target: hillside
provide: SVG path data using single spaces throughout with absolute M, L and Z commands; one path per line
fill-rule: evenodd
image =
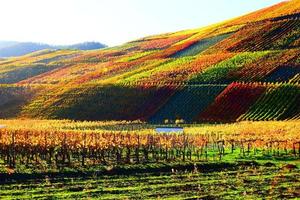
M 3 117 L 56 118 L 61 119 L 98 120 L 140 120 L 158 123 L 180 119 L 190 123 L 195 122 L 231 122 L 245 120 L 277 120 L 300 119 L 300 0 L 284 1 L 274 6 L 227 21 L 206 27 L 190 30 L 151 36 L 132 41 L 120 46 L 90 51 L 66 50 L 44 50 L 19 57 L 0 60 L 0 91 L 7 105 L 13 104 L 13 99 L 18 99 L 21 103 L 15 106 L 14 116 L 2 114 Z M 1 106 L 1 113 L 7 113 L 8 106 Z M 25 87 L 28 94 L 22 96 Z M 15 98 L 9 98 L 13 93 Z
M 84 50 L 88 50 L 101 49 L 106 47 L 106 45 L 96 42 L 88 42 L 80 43 L 72 45 L 59 45 L 55 46 L 46 44 L 35 43 L 31 42 L 7 42 L 3 41 L 2 43 L 0 40 L 0 58 L 3 57 L 13 57 L 20 56 L 42 50 L 49 49 L 55 50 L 62 49 L 69 49 Z

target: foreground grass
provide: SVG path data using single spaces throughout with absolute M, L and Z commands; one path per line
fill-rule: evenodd
M 84 178 L 52 178 L 46 177 L 42 179 L 36 179 L 19 182 L 11 181 L 0 185 L 0 195 L 1 199 L 80 199 L 157 199 L 252 199 L 263 199 L 267 198 L 274 199 L 278 199 L 295 198 L 300 197 L 300 169 L 288 170 L 284 170 L 277 167 L 255 166 L 249 166 L 231 170 L 225 169 L 215 172 L 199 172 L 196 168 L 191 171 L 176 171 L 165 173 L 143 173 L 127 175 L 121 175 L 103 176 L 103 175 Z

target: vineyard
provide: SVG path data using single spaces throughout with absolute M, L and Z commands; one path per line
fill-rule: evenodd
M 58 169 L 65 167 L 74 167 L 78 166 L 131 164 L 161 162 L 190 161 L 197 161 L 222 160 L 230 155 L 243 157 L 260 156 L 266 156 L 299 158 L 300 154 L 300 137 L 298 133 L 300 127 L 298 121 L 284 122 L 265 122 L 263 127 L 261 127 L 261 122 L 255 123 L 244 123 L 228 125 L 207 126 L 197 127 L 190 126 L 186 127 L 183 134 L 178 134 L 156 133 L 153 126 L 136 122 L 83 122 L 61 121 L 32 121 L 28 120 L 24 121 L 13 120 L 0 122 L 10 128 L 0 129 L 0 154 L 1 158 L 6 165 L 14 168 L 21 165 L 29 166 L 33 165 L 37 168 L 48 166 Z

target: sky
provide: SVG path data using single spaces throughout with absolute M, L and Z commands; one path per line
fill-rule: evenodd
M 97 41 L 111 46 L 118 45 L 136 39 L 150 35 L 200 27 L 235 17 L 281 2 L 283 0 L 194 0 L 0 0 L 0 40 L 4 41 L 38 42 L 59 45 L 78 43 L 86 41 Z

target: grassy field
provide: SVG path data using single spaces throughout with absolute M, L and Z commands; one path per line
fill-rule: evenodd
M 235 170 L 229 170 L 206 172 L 199 172 L 196 167 L 191 171 L 177 171 L 165 173 L 143 173 L 127 175 L 98 176 L 96 175 L 84 178 L 52 178 L 46 177 L 42 179 L 37 179 L 20 182 L 11 181 L 0 185 L 0 193 L 1 199 L 93 199 L 267 199 L 285 199 L 296 198 L 300 196 L 300 169 L 289 171 L 277 167 L 255 166 L 242 167 L 242 166 Z

